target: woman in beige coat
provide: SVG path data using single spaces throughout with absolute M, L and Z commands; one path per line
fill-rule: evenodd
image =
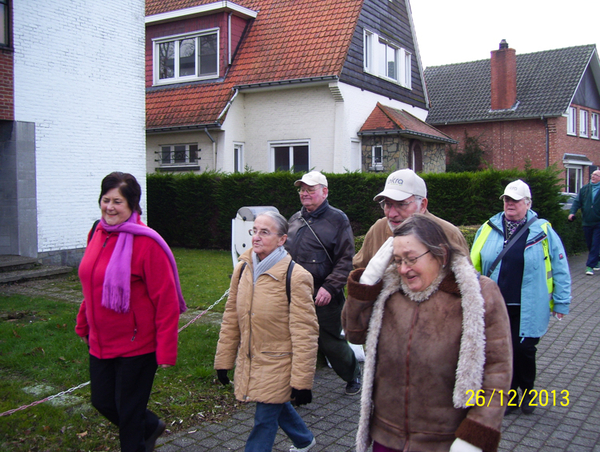
M 268 210 L 256 217 L 253 229 L 249 231 L 252 236 L 252 248 L 240 256 L 240 262 L 235 268 L 223 319 L 214 364 L 219 380 L 224 386 L 230 382 L 226 372 L 235 366 L 234 386 L 236 398 L 244 402 L 256 402 L 255 423 L 246 444 L 245 452 L 271 451 L 279 425 L 294 443 L 289 451 L 307 451 L 317 443 L 314 437 L 292 405 L 300 405 L 310 403 L 312 399 L 312 389 L 318 346 L 318 325 L 313 298 L 313 280 L 311 274 L 293 262 L 283 246 L 287 238 L 288 223 L 282 215 Z M 286 286 L 288 275 L 292 276 Z
M 383 256 L 376 254 L 365 269 L 356 270 L 349 275 L 348 298 L 343 311 L 344 330 L 351 343 L 366 343 L 366 360 L 364 368 L 360 418 L 357 437 L 357 452 L 366 452 L 373 441 L 373 452 L 421 451 L 436 452 L 496 452 L 500 438 L 500 430 L 510 384 L 512 369 L 510 329 L 505 305 L 497 285 L 487 277 L 479 277 L 462 250 L 454 249 L 439 224 L 421 214 L 416 214 L 401 225 L 394 233 L 393 252 Z M 373 265 L 382 261 L 381 271 L 372 272 Z

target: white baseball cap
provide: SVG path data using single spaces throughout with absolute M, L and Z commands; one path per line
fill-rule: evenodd
M 304 174 L 301 179 L 295 181 L 294 186 L 298 186 L 302 183 L 310 186 L 321 185 L 328 186 L 328 183 L 326 177 L 318 171 L 311 171 L 311 172 Z
M 518 201 L 526 197 L 527 198 L 532 199 L 531 194 L 529 186 L 524 182 L 519 179 L 510 183 L 505 187 L 505 191 L 500 197 L 502 200 L 504 196 L 508 196 L 516 201 Z
M 393 172 L 389 175 L 386 181 L 385 187 L 383 191 L 374 197 L 374 201 L 378 201 L 384 197 L 397 201 L 402 201 L 414 195 L 426 198 L 427 196 L 427 188 L 424 180 L 420 177 L 411 169 L 404 169 Z

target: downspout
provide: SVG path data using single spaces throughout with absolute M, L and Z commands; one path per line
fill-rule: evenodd
M 231 12 L 230 11 L 228 18 L 228 65 L 231 65 L 231 18 L 233 13 Z
M 547 118 L 542 117 L 543 120 L 545 125 L 546 148 L 546 167 L 547 169 L 550 165 L 549 144 L 549 129 L 548 122 Z
M 206 134 L 211 141 L 212 142 L 213 154 L 214 169 L 215 171 L 217 170 L 216 151 L 216 142 L 210 134 L 207 127 L 205 126 L 204 130 Z

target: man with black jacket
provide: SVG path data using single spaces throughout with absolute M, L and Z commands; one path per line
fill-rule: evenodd
M 319 326 L 319 349 L 326 356 L 335 372 L 347 383 L 345 392 L 349 395 L 359 394 L 361 388 L 360 369 L 354 353 L 342 335 L 341 314 L 345 299 L 343 291 L 349 273 L 352 269 L 352 259 L 354 255 L 354 238 L 349 221 L 344 212 L 329 205 L 327 200 L 328 192 L 328 185 L 326 177 L 318 171 L 311 171 L 295 182 L 303 208 L 289 219 L 288 238 L 285 247 L 295 261 L 311 273 L 314 280 L 314 296 Z

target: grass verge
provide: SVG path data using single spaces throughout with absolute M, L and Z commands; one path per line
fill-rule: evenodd
M 89 380 L 87 348 L 74 332 L 78 304 L 44 297 L 10 296 L 0 295 L 0 413 L 58 393 Z M 205 421 L 220 420 L 238 407 L 230 389 L 215 383 L 212 366 L 220 325 L 220 317 L 225 305 L 224 300 L 213 309 L 180 333 L 177 367 L 158 369 L 149 405 L 167 424 L 170 432 L 182 431 Z M 0 451 L 119 451 L 118 430 L 89 405 L 89 385 L 72 393 L 0 418 Z M 181 327 L 221 297 L 229 285 L 232 264 L 230 252 L 175 249 L 182 287 L 189 309 L 180 319 Z M 52 286 L 62 286 L 70 290 L 81 288 L 76 277 L 72 276 Z

